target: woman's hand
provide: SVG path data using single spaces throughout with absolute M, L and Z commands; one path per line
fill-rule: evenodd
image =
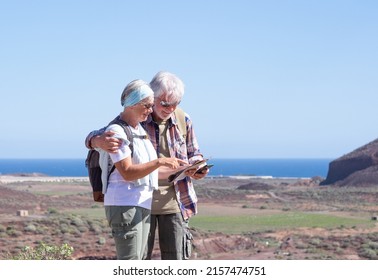
M 182 166 L 188 165 L 186 161 L 176 158 L 158 158 L 159 167 L 160 166 L 164 166 L 168 167 L 172 169 L 176 169 Z

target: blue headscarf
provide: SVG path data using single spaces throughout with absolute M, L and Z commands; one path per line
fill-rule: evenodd
M 148 97 L 153 97 L 154 95 L 154 93 L 151 88 L 147 85 L 143 85 L 129 94 L 128 94 L 123 103 L 123 106 L 124 108 L 132 106 L 136 104 L 142 100 Z

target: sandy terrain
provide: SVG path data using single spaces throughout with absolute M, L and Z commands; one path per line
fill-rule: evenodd
M 227 178 L 210 178 L 196 182 L 196 188 L 199 199 L 199 215 L 191 222 L 194 244 L 192 259 L 378 259 L 378 227 L 376 222 L 371 220 L 378 211 L 378 188 L 369 188 L 365 189 L 320 187 L 318 178 L 306 179 L 280 178 L 231 177 Z M 16 254 L 25 246 L 35 246 L 40 242 L 57 245 L 67 243 L 74 247 L 75 251 L 72 257 L 76 259 L 113 259 L 115 254 L 113 241 L 104 217 L 102 205 L 92 201 L 89 184 L 87 178 L 79 178 L 31 176 L 0 176 L 0 260 Z M 210 221 L 218 219 L 225 213 L 230 217 L 239 218 L 264 216 L 268 217 L 285 214 L 290 215 L 298 212 L 331 214 L 335 217 L 350 217 L 366 221 L 363 225 L 358 223 L 349 226 L 317 227 L 297 227 L 261 229 L 254 231 L 227 233 L 227 223 L 222 230 L 207 230 L 206 223 L 199 227 L 194 225 L 201 225 L 201 218 L 209 217 Z M 21 210 L 29 211 L 26 217 L 16 215 Z M 155 247 L 154 258 L 159 260 L 159 250 Z

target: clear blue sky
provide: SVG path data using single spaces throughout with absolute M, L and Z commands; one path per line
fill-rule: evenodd
M 217 158 L 336 158 L 377 138 L 378 86 L 378 0 L 330 0 L 292 1 L 288 0 L 178 1 L 120 1 L 73 0 L 57 1 L 0 1 L 0 94 L 1 100 L 0 121 L 0 158 L 85 158 L 84 138 L 90 130 L 103 126 L 122 110 L 119 100 L 124 86 L 136 77 L 148 81 L 160 70 L 170 71 L 181 77 L 186 86 L 182 106 L 192 118 L 201 148 L 205 156 Z

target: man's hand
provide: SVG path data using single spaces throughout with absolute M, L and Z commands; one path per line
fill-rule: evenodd
M 209 168 L 205 167 L 197 169 L 193 169 L 187 170 L 185 174 L 190 177 L 197 180 L 204 178 L 209 172 Z
M 112 137 L 115 133 L 111 131 L 108 131 L 98 136 L 96 136 L 91 139 L 91 144 L 93 148 L 100 148 L 110 153 L 115 153 L 120 147 L 122 143 L 122 140 L 114 137 Z

